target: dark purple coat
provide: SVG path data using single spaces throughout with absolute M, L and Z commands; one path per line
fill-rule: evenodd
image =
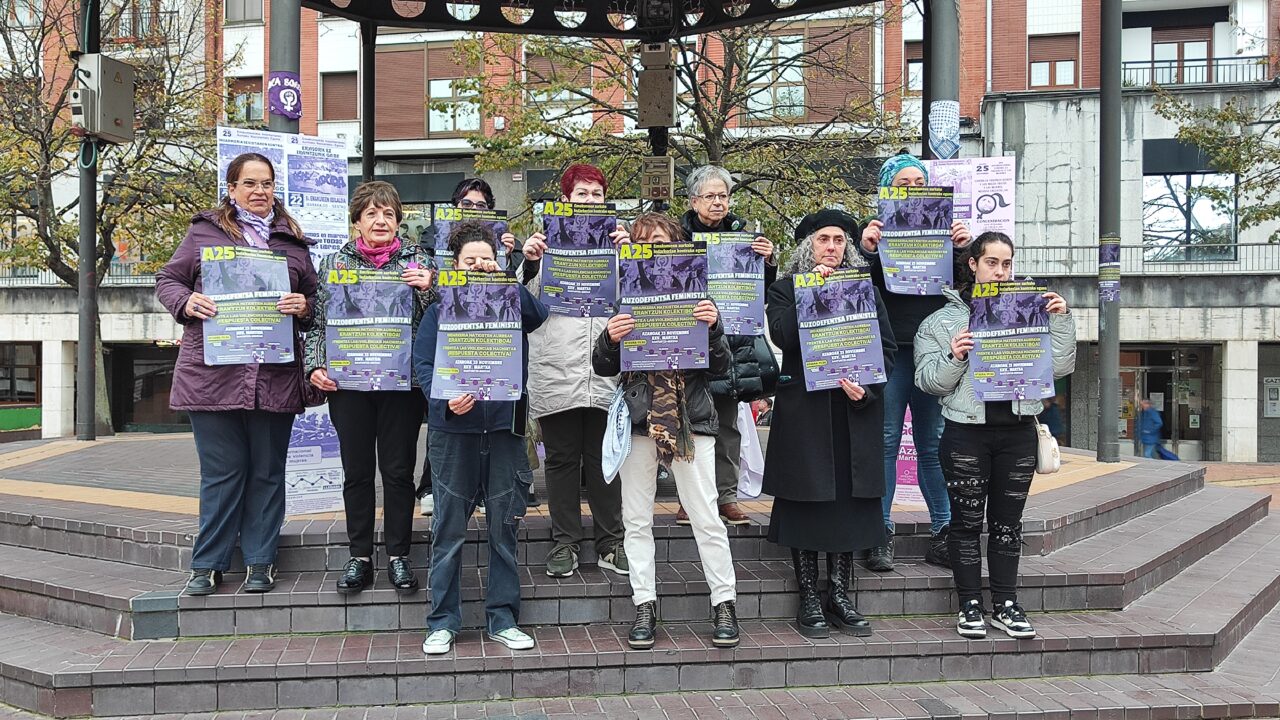
M 260 410 L 298 414 L 303 408 L 300 332 L 309 329 L 318 283 L 306 240 L 295 236 L 284 221 L 277 219 L 268 242 L 270 250 L 287 256 L 292 291 L 305 295 L 310 307 L 305 321 L 296 318 L 295 362 L 287 364 L 256 364 L 209 366 L 204 363 L 203 321 L 188 316 L 184 310 L 191 293 L 203 291 L 200 269 L 200 250 L 204 247 L 226 245 L 248 246 L 246 241 L 233 239 L 216 223 L 214 211 L 205 211 L 194 217 L 187 234 L 168 263 L 156 275 L 156 296 L 177 321 L 185 326 L 170 395 L 170 408 L 191 411 Z

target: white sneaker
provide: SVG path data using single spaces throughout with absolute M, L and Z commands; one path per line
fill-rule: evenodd
M 420 511 L 423 516 L 432 516 L 434 509 L 434 503 L 433 494 L 427 493 L 420 498 Z
M 535 640 L 517 627 L 511 627 L 496 633 L 489 633 L 487 637 L 504 645 L 509 649 L 514 650 L 527 650 L 535 647 Z
M 439 655 L 448 653 L 451 650 L 456 634 L 451 631 L 442 629 L 430 632 L 425 639 L 422 646 L 423 652 L 427 655 Z

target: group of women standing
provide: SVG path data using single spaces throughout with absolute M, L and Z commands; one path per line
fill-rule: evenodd
M 737 404 L 776 394 L 762 489 L 774 498 L 767 538 L 791 550 L 798 590 L 796 628 L 807 637 L 825 637 L 833 627 L 858 636 L 872 631 L 852 600 L 856 554 L 867 550 L 871 570 L 893 569 L 890 515 L 903 413 L 910 406 L 934 537 L 927 560 L 953 569 L 960 605 L 957 630 L 968 638 L 986 633 L 981 593 L 980 531 L 988 522 L 993 624 L 1020 638 L 1035 634 L 1015 597 L 1022 511 L 1035 466 L 1037 401 L 986 404 L 977 400 L 967 375 L 969 282 L 932 299 L 886 293 L 878 264 L 879 222 L 862 225 L 842 210 L 820 210 L 799 221 L 789 262 L 779 268 L 773 242 L 758 236 L 751 247 L 765 259 L 768 334 L 783 356 L 780 369 L 768 344 L 757 338 L 726 335 L 713 301 L 698 303 L 693 318 L 708 325 L 708 369 L 621 373 L 620 343 L 636 326 L 630 315 L 590 319 L 550 314 L 537 297 L 546 238 L 537 232 L 521 246 L 478 222 L 455 223 L 448 240 L 454 269 L 499 273 L 499 253 L 519 283 L 527 394 L 516 402 L 481 402 L 469 394 L 449 401 L 429 399 L 440 321 L 433 252 L 396 236 L 404 212 L 393 186 L 378 181 L 359 186 L 350 202 L 355 238 L 321 261 L 320 271 L 367 268 L 397 271 L 414 294 L 413 387 L 404 391 L 340 390 L 329 376 L 324 343 L 326 288 L 311 265 L 306 237 L 274 196 L 274 170 L 265 156 L 249 154 L 237 157 L 227 170 L 228 194 L 218 209 L 194 217 L 187 236 L 157 279 L 157 296 L 184 328 L 171 405 L 190 414 L 201 464 L 200 522 L 187 594 L 214 593 L 238 545 L 248 569 L 243 591 L 266 592 L 274 585 L 276 544 L 284 513 L 284 465 L 292 421 L 315 390 L 325 394 L 341 445 L 350 558 L 335 586 L 342 593 L 357 593 L 374 583 L 375 474 L 381 474 L 387 581 L 400 593 L 416 592 L 419 581 L 409 559 L 417 438 L 425 407 L 432 498 L 431 604 L 424 653 L 447 653 L 461 629 L 461 555 L 468 521 L 481 503 L 488 509 L 489 568 L 485 600 L 487 636 L 515 650 L 534 647 L 534 639 L 520 628 L 517 535 L 533 480 L 524 440 L 527 418 L 538 420 L 546 450 L 547 491 L 554 544 L 546 559 L 546 574 L 565 578 L 576 572 L 586 537 L 579 507 L 584 487 L 591 511 L 593 556 L 598 566 L 629 577 L 637 615 L 628 640 L 635 649 L 654 646 L 658 619 L 653 523 L 658 470 L 673 476 L 681 502 L 676 522 L 691 525 L 710 592 L 713 645 L 731 648 L 739 643 L 734 567 L 725 525 L 749 522 L 736 503 L 740 446 Z M 253 245 L 287 256 L 291 286 L 276 307 L 295 319 L 298 359 L 294 363 L 207 366 L 201 357 L 203 321 L 216 315 L 216 303 L 201 292 L 200 249 L 220 245 Z M 866 267 L 877 280 L 876 306 L 888 383 L 864 387 L 844 379 L 837 390 L 805 391 L 793 275 Z M 733 180 L 721 167 L 696 168 L 687 179 L 692 208 L 682 220 L 646 212 L 610 234 L 615 243 L 679 241 L 695 232 L 744 230 L 745 223 L 729 211 Z M 959 278 L 988 282 L 1010 279 L 1014 244 L 1007 236 L 989 232 L 973 240 L 959 222 L 952 229 Z M 616 479 L 603 477 L 601 448 L 615 396 L 629 409 L 631 442 Z M 1065 300 L 1049 293 L 1055 377 L 1073 370 L 1075 337 Z M 593 165 L 573 165 L 561 177 L 562 201 L 605 203 L 607 178 Z M 886 161 L 881 184 L 926 185 L 926 167 L 906 154 Z M 474 178 L 458 190 L 492 204 L 492 190 Z M 826 556 L 828 596 L 819 593 L 819 553 Z

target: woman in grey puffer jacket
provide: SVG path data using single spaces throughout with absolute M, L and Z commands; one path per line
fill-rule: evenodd
M 988 566 L 993 605 L 992 624 L 1016 638 L 1035 637 L 1035 631 L 1017 601 L 1017 576 L 1022 540 L 1022 515 L 1037 463 L 1037 435 L 1033 418 L 1043 409 L 1039 398 L 990 403 L 978 400 L 969 371 L 969 355 L 975 344 L 969 326 L 971 286 L 960 291 L 944 290 L 949 303 L 923 321 L 914 341 L 915 381 L 921 390 L 941 397 L 945 426 L 940 443 L 940 458 L 953 512 L 949 550 L 960 607 L 957 629 L 962 637 L 981 638 L 987 634 L 981 600 L 981 532 L 985 518 L 988 526 Z M 1012 279 L 1013 243 L 1007 235 L 988 231 L 972 242 L 968 262 L 977 283 L 1003 282 Z M 1065 300 L 1056 293 L 1046 293 L 1054 379 L 1064 377 L 1074 370 L 1077 332 Z

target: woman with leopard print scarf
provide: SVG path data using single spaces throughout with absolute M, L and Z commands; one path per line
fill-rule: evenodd
M 702 300 L 694 311 L 694 318 L 709 325 L 709 367 L 704 370 L 674 370 L 624 373 L 621 383 L 632 421 L 632 447 L 620 470 L 625 551 L 630 564 L 630 580 L 638 615 L 628 638 L 631 648 L 652 648 L 656 637 L 657 609 L 653 515 L 658 466 L 667 468 L 675 480 L 681 503 L 688 513 L 711 595 L 714 626 L 711 642 L 718 647 L 734 647 L 740 642 L 736 614 L 736 582 L 726 529 L 719 516 L 715 478 L 715 441 L 719 423 L 709 387 L 709 377 L 727 372 L 731 363 L 730 349 L 713 301 Z M 621 314 L 611 317 L 595 344 L 592 359 L 594 373 L 610 378 L 621 370 L 621 342 L 636 326 L 631 315 Z M 631 242 L 670 242 L 683 236 L 679 224 L 665 215 L 645 212 L 632 225 Z

